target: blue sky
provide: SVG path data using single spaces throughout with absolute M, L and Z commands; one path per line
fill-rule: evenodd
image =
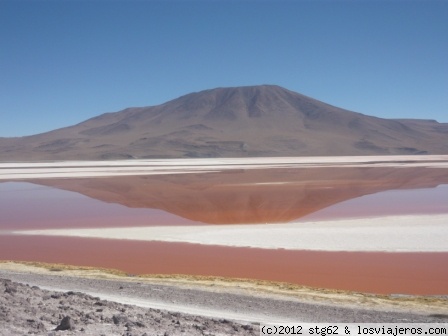
M 38 133 L 77 123 L 105 112 L 117 111 L 127 107 L 156 105 L 191 92 L 218 87 L 266 84 L 276 84 L 337 106 L 378 117 L 435 119 L 441 122 L 448 122 L 448 1 L 362 1 L 312 0 L 304 1 L 231 1 L 134 1 L 0 0 L 0 136 L 20 136 Z

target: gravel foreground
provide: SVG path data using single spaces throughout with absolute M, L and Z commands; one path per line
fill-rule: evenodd
M 154 335 L 172 336 L 179 335 L 259 335 L 259 330 L 257 325 L 239 323 L 223 319 L 214 319 L 171 312 L 155 309 L 149 309 L 108 301 L 79 292 L 68 291 L 64 293 L 45 290 L 38 287 L 22 284 L 8 280 L 0 279 L 0 324 L 2 336 L 19 335 L 119 335 L 133 336 Z
M 426 309 L 420 304 L 395 308 L 378 304 L 362 303 L 367 299 L 359 294 L 359 304 L 342 304 L 329 298 L 326 302 L 318 301 L 314 302 L 300 297 L 270 295 L 253 291 L 237 290 L 233 287 L 225 288 L 203 288 L 199 286 L 188 286 L 170 283 L 152 283 L 137 279 L 105 279 L 29 272 L 0 269 L 0 336 L 25 335 L 43 335 L 47 336 L 72 335 L 174 336 L 179 335 L 259 335 L 259 322 L 313 322 L 400 323 L 423 322 L 448 322 L 448 311 L 443 300 L 441 310 Z M 136 305 L 127 304 L 119 302 L 136 302 Z

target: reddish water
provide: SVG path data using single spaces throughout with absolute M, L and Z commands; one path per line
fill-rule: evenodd
M 329 220 L 343 218 L 360 218 L 380 216 L 403 215 L 434 214 L 444 214 L 448 213 L 448 185 L 442 185 L 435 188 L 429 188 L 405 190 L 397 190 L 385 191 L 352 199 L 333 205 L 301 218 L 301 221 L 322 220 Z
M 294 220 L 379 216 L 394 214 L 419 214 L 448 213 L 448 172 L 444 169 L 408 168 L 314 168 L 310 169 L 275 169 L 218 173 L 85 179 L 37 180 L 32 183 L 18 182 L 0 183 L 0 230 L 13 230 L 55 228 L 117 227 L 133 226 L 226 224 L 287 222 Z M 223 276 L 282 281 L 311 286 L 380 293 L 448 294 L 448 253 L 380 253 L 324 252 L 273 250 L 209 246 L 187 244 L 29 236 L 0 235 L 0 259 L 39 261 L 120 269 L 130 273 L 169 273 Z
M 0 183 L 0 230 L 18 230 L 63 228 L 123 227 L 128 225 L 137 226 L 176 225 L 201 225 L 202 223 L 193 221 L 156 209 L 132 208 L 119 204 L 109 203 L 91 198 L 78 193 L 24 182 L 11 182 L 9 183 Z
M 393 214 L 419 214 L 448 213 L 448 187 L 436 187 L 441 184 L 448 184 L 448 170 L 420 168 L 411 169 L 383 168 L 314 168 L 310 169 L 277 169 L 219 173 L 154 176 L 140 176 L 88 179 L 37 180 L 33 183 L 19 182 L 0 183 L 0 230 L 12 230 L 50 228 L 73 228 L 178 225 L 276 223 L 293 221 L 301 218 L 320 219 L 347 217 L 383 216 Z
M 376 293 L 408 293 L 426 295 L 448 294 L 448 253 L 370 253 L 348 252 L 326 252 L 271 250 L 209 246 L 191 244 L 71 238 L 28 236 L 0 236 L 0 254 L 2 259 L 59 263 L 119 269 L 134 274 L 148 274 L 153 273 L 207 275 L 282 281 L 315 287 L 340 289 Z

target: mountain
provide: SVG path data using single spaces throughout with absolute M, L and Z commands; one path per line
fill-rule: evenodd
M 277 86 L 264 85 L 255 86 L 213 89 L 189 94 L 157 106 L 126 109 L 115 113 L 106 113 L 73 126 L 35 135 L 17 138 L 0 138 L 0 161 L 35 160 L 102 159 L 198 157 L 295 156 L 415 154 L 448 154 L 448 125 L 429 120 L 414 120 L 408 119 L 396 120 L 373 117 L 338 108 Z

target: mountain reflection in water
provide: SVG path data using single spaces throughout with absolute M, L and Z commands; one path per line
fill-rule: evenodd
M 448 174 L 446 169 L 435 169 L 420 167 L 404 168 L 372 167 L 366 168 L 323 168 L 241 170 L 196 174 L 134 176 L 99 178 L 54 179 L 42 179 L 29 181 L 33 183 L 76 192 L 104 202 L 120 204 L 130 208 L 143 208 L 158 209 L 192 221 L 210 224 L 238 224 L 281 223 L 293 221 L 335 204 L 362 196 L 390 190 L 399 190 L 425 188 L 433 188 L 442 184 L 448 184 Z M 415 205 L 409 204 L 410 209 Z
M 448 187 L 435 187 L 448 184 L 448 169 L 375 167 L 371 168 L 327 168 L 258 169 L 196 174 L 133 176 L 98 178 L 50 179 L 27 180 L 27 182 L 0 183 L 0 230 L 15 230 L 47 228 L 99 228 L 133 226 L 279 223 L 297 220 L 343 218 L 347 211 L 358 216 L 389 215 L 387 208 L 404 213 L 448 213 Z M 0 253 L 3 259 L 57 263 L 118 269 L 135 274 L 179 274 L 206 275 L 288 282 L 302 285 L 389 294 L 396 293 L 427 295 L 447 294 L 447 253 L 332 252 L 249 248 L 165 242 L 154 242 L 112 239 L 14 235 L 0 234 Z M 390 203 L 381 197 L 387 195 Z

